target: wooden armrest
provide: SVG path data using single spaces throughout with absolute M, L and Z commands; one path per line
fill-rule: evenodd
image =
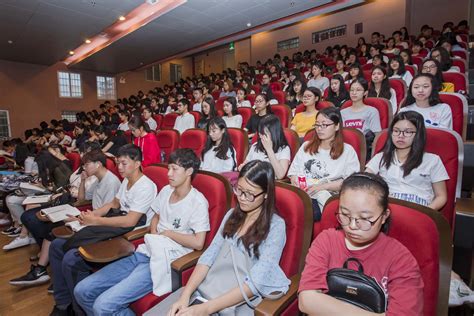
M 126 240 L 130 241 L 138 239 L 142 237 L 146 234 L 150 232 L 150 228 L 148 225 L 147 227 L 143 227 L 138 229 L 133 230 L 123 235 L 123 236 Z
M 291 283 L 288 292 L 282 297 L 276 300 L 264 299 L 262 301 L 255 309 L 255 315 L 262 316 L 275 315 L 279 315 L 283 310 L 286 307 L 297 298 L 298 287 L 301 276 L 302 275 L 298 274 L 291 277 Z
M 40 221 L 45 222 L 50 222 L 49 218 L 41 213 L 41 211 L 37 211 L 39 212 L 36 212 L 36 216 Z
M 276 180 L 283 183 L 286 183 L 291 184 L 291 179 L 289 177 L 285 177 L 282 179 Z
M 190 267 L 195 266 L 199 258 L 204 251 L 202 250 L 198 251 L 196 250 L 173 261 L 171 265 L 172 269 L 177 272 L 181 272 Z
M 92 207 L 92 202 L 89 200 L 80 200 L 79 202 L 79 200 L 74 203 L 75 208 L 76 207 L 79 207 L 84 206 L 91 205 L 91 209 Z
M 474 199 L 470 198 L 457 198 L 456 201 L 455 207 L 456 213 L 466 216 L 474 217 Z
M 130 255 L 134 252 L 135 248 L 133 244 L 121 237 L 117 237 L 112 239 L 95 243 L 93 244 L 81 246 L 78 250 L 81 256 L 87 261 L 97 263 L 107 263 Z
M 62 226 L 56 227 L 52 229 L 52 234 L 57 238 L 62 238 L 66 239 L 69 238 L 74 235 L 74 231 L 68 226 L 64 226 L 66 225 Z

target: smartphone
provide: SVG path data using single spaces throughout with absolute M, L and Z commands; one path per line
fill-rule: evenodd
M 190 304 L 190 306 L 202 304 L 208 301 L 208 300 L 200 296 L 197 296 Z

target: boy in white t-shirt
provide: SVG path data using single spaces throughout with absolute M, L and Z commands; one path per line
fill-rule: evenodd
M 168 173 L 169 184 L 162 189 L 152 205 L 152 209 L 155 213 L 150 226 L 150 234 L 145 235 L 145 244 L 140 245 L 133 255 L 115 262 L 109 265 L 80 282 L 75 289 L 75 297 L 80 305 L 88 315 L 120 314 L 126 311 L 130 303 L 153 291 L 154 295 L 162 295 L 171 291 L 171 275 L 170 266 L 171 262 L 195 249 L 199 250 L 203 248 L 206 234 L 210 230 L 208 210 L 208 203 L 205 197 L 191 185 L 191 181 L 199 168 L 200 160 L 191 149 L 179 149 L 170 155 Z
M 177 117 L 175 122 L 174 129 L 178 130 L 181 134 L 188 129 L 194 128 L 195 126 L 195 120 L 193 115 L 188 112 L 189 102 L 187 99 L 181 99 L 178 103 L 177 107 L 177 111 L 180 115 Z

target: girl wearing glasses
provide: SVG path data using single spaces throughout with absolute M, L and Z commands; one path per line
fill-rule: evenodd
M 314 241 L 308 253 L 305 266 L 299 286 L 299 307 L 302 312 L 311 315 L 376 315 L 360 308 L 337 299 L 326 294 L 328 287 L 326 280 L 327 273 L 330 269 L 342 267 L 347 258 L 356 258 L 362 263 L 365 274 L 375 279 L 385 292 L 388 300 L 387 315 L 423 315 L 423 283 L 420 270 L 416 260 L 408 249 L 398 241 L 386 235 L 390 220 L 390 211 L 388 207 L 389 188 L 383 179 L 376 175 L 365 173 L 355 173 L 342 182 L 337 219 L 343 229 L 327 229 L 320 233 Z
M 303 94 L 303 104 L 305 107 L 305 111 L 296 114 L 291 123 L 291 129 L 296 131 L 299 137 L 304 137 L 307 132 L 312 129 L 315 123 L 315 117 L 318 112 L 316 108 L 317 103 L 321 100 L 321 93 L 318 88 L 312 87 L 308 87 Z
M 225 121 L 219 117 L 210 119 L 207 128 L 208 138 L 204 149 L 202 152 L 202 161 L 201 168 L 202 170 L 211 171 L 217 173 L 221 173 L 234 171 L 236 167 L 235 150 L 233 147 L 227 128 Z
M 271 107 L 269 103 L 269 97 L 265 94 L 261 93 L 256 96 L 254 103 L 255 111 L 256 113 L 251 116 L 246 125 L 244 129 L 248 132 L 249 139 L 254 136 L 257 131 L 260 120 L 269 114 L 272 114 Z
M 307 188 L 302 187 L 312 199 L 313 209 L 313 219 L 318 222 L 321 218 L 321 210 L 327 200 L 334 192 L 339 192 L 343 179 L 360 170 L 360 164 L 356 153 L 352 146 L 344 143 L 342 132 L 342 119 L 339 110 L 333 106 L 319 111 L 316 116 L 315 133 L 313 138 L 309 141 L 304 142 L 296 154 L 288 172 L 292 184 L 296 186 L 301 186 L 298 177 L 304 177 L 307 184 Z
M 431 127 L 439 127 L 451 129 L 453 128 L 451 108 L 446 104 L 441 102 L 436 86 L 436 79 L 430 74 L 425 73 L 417 75 L 411 85 L 407 97 L 401 106 L 400 112 L 409 111 L 415 111 L 419 113 L 423 116 L 426 126 Z
M 237 200 L 237 206 L 226 214 L 217 233 L 212 242 L 200 258 L 186 286 L 172 294 L 153 309 L 149 314 L 173 316 L 177 314 L 184 315 L 209 315 L 222 311 L 222 315 L 236 315 L 235 311 L 223 309 L 244 303 L 239 309 L 238 315 L 253 315 L 253 310 L 246 306 L 241 290 L 237 286 L 217 297 L 205 297 L 204 303 L 194 304 L 196 297 L 204 294 L 199 292 L 200 286 L 207 278 L 223 282 L 213 277 L 211 269 L 223 248 L 228 244 L 236 251 L 247 254 L 251 263 L 251 267 L 246 278 L 242 280 L 243 290 L 249 298 L 254 297 L 253 303 L 257 305 L 262 295 L 267 295 L 273 292 L 284 292 L 288 290 L 289 281 L 279 266 L 279 261 L 286 241 L 285 226 L 284 220 L 275 213 L 275 177 L 272 166 L 268 162 L 256 161 L 251 161 L 243 167 L 239 174 L 238 182 L 234 190 Z M 235 275 L 231 264 L 227 273 L 231 276 Z
M 404 111 L 395 116 L 388 131 L 389 136 L 382 152 L 375 155 L 367 165 L 366 172 L 379 174 L 387 183 L 390 189 L 390 196 L 392 197 L 427 206 L 437 211 L 441 209 L 445 204 L 447 200 L 447 191 L 445 181 L 449 179 L 447 172 L 439 156 L 424 151 L 426 140 L 426 132 L 423 116 L 414 111 Z
M 444 80 L 440 63 L 437 60 L 430 58 L 424 61 L 421 66 L 421 73 L 424 74 L 431 74 L 436 80 L 436 86 L 440 93 L 441 92 L 454 92 L 454 84 L 449 82 L 444 82 Z

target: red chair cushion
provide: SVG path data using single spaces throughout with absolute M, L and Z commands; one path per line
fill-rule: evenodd
M 71 161 L 73 171 L 77 170 L 81 164 L 81 158 L 79 154 L 80 153 L 73 152 L 72 153 L 68 153 L 64 156 L 70 161 Z
M 450 93 L 440 93 L 440 100 L 444 103 L 448 104 L 451 109 L 453 121 L 453 130 L 457 132 L 461 137 L 464 137 L 464 124 L 465 119 L 464 115 L 465 115 L 464 111 L 467 110 L 467 101 L 464 96 L 458 94 Z
M 176 119 L 178 116 L 178 114 L 176 113 L 167 113 L 163 118 L 161 129 L 173 129 L 175 124 Z
M 391 88 L 395 90 L 396 94 L 397 105 L 397 109 L 403 99 L 405 98 L 407 89 L 406 84 L 402 79 L 394 78 L 390 78 L 389 81 Z M 394 116 L 397 113 L 393 113 Z
M 465 73 L 466 71 L 466 64 L 465 60 L 454 58 L 452 60 L 452 65 L 455 66 L 459 67 L 461 73 Z
M 465 94 L 467 90 L 467 80 L 465 74 L 454 72 L 443 72 L 443 78 L 445 82 L 449 82 L 454 84 L 454 91 L 457 92 Z
M 278 104 L 285 104 L 285 93 L 282 91 L 274 91 L 273 94 L 275 98 L 278 102 Z
M 271 108 L 273 114 L 277 116 L 280 120 L 281 124 L 283 128 L 288 127 L 291 121 L 291 110 L 287 105 L 283 104 L 279 104 L 277 105 L 272 105 Z
M 227 128 L 228 132 L 236 152 L 236 156 L 237 166 L 243 163 L 246 157 L 248 150 L 248 135 L 246 131 L 242 129 L 236 128 Z
M 253 106 L 255 101 L 256 95 L 257 94 L 249 94 L 246 96 L 246 100 L 248 100 L 251 104 Z
M 196 111 L 190 111 L 192 112 L 188 112 L 192 115 L 193 115 L 195 123 L 195 126 L 197 126 L 197 124 L 201 118 L 201 113 Z
M 123 178 L 118 171 L 117 165 L 113 159 L 108 157 L 106 160 L 106 168 L 109 170 L 120 179 L 121 182 L 123 179 Z
M 236 109 L 238 110 L 237 111 L 242 117 L 242 126 L 245 127 L 247 123 L 251 116 L 255 113 L 253 109 L 252 108 L 244 107 L 240 107 Z
M 284 130 L 284 134 L 290 148 L 291 156 L 291 161 L 293 161 L 293 159 L 297 152 L 300 146 L 299 136 L 298 135 L 295 131 L 288 128 L 285 128 Z
M 153 117 L 157 124 L 157 126 L 156 130 L 160 130 L 161 128 L 161 127 L 163 120 L 163 115 L 159 114 L 155 114 Z
M 165 130 L 167 129 L 159 131 L 156 135 L 157 141 L 160 149 L 165 152 L 165 160 L 167 161 L 169 157 L 170 154 L 178 148 L 179 143 L 180 139 L 180 135 L 178 131 L 173 129 L 171 129 Z
M 205 146 L 207 139 L 207 134 L 205 130 L 199 129 L 188 129 L 181 134 L 179 144 L 179 148 L 191 148 L 199 158 L 201 154 Z
M 379 98 L 369 97 L 365 99 L 364 98 L 364 103 L 369 106 L 371 106 L 377 109 L 379 113 L 381 126 L 382 129 L 385 129 L 389 127 L 391 120 L 389 109 L 391 106 L 389 105 L 389 101 L 383 98 Z M 341 108 L 342 109 L 352 106 L 352 102 L 353 101 L 349 100 L 345 102 L 344 103 Z

